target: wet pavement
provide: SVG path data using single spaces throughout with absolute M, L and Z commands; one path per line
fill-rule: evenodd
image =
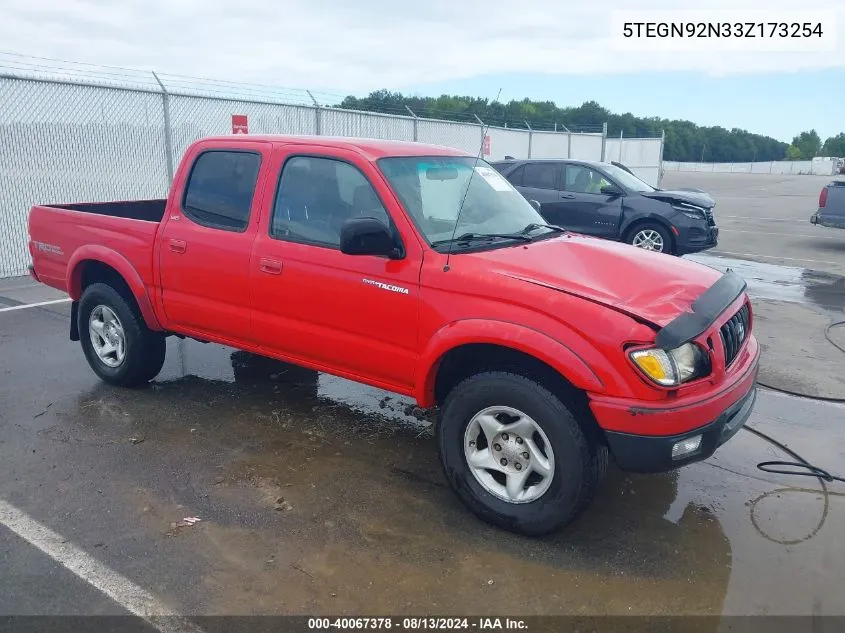
M 748 285 L 748 291 L 754 298 L 802 304 L 833 314 L 845 313 L 845 276 L 804 267 L 773 264 L 705 253 L 686 255 L 685 258 L 723 271 L 730 269 L 743 277 Z
M 845 543 L 840 534 L 845 514 L 845 486 L 831 483 L 826 494 L 815 479 L 768 474 L 754 468 L 759 461 L 790 458 L 752 434 L 743 431 L 708 460 L 665 475 L 631 476 L 612 468 L 594 504 L 575 524 L 547 538 L 529 539 L 502 532 L 475 519 L 448 489 L 437 462 L 431 412 L 420 411 L 406 398 L 218 346 L 170 339 L 166 367 L 153 385 L 133 391 L 103 385 L 88 369 L 78 345 L 67 340 L 67 304 L 0 314 L 0 496 L 143 588 L 186 614 L 733 614 L 844 615 Z M 811 461 L 833 471 L 845 471 L 845 407 L 785 396 L 763 391 L 749 424 L 781 440 Z M 0 531 L 0 554 L 6 586 L 27 586 L 38 569 L 45 585 L 44 612 L 75 602 L 80 588 L 59 572 L 52 573 L 14 538 Z M 78 608 L 109 612 L 110 605 L 82 595 Z M 33 602 L 0 601 L 2 612 L 30 611 Z M 190 527 L 177 526 L 185 516 L 202 519 Z
M 832 345 L 831 340 L 845 349 L 845 324 L 828 327 L 845 319 L 845 277 L 823 271 L 793 266 L 785 266 L 739 259 L 705 253 L 687 256 L 687 258 L 723 271 L 731 268 L 746 280 L 754 311 L 755 331 L 762 349 L 760 380 L 763 384 L 801 394 L 820 397 L 845 399 L 845 354 Z
M 707 191 L 716 201 L 714 214 L 720 230 L 718 246 L 709 253 L 748 260 L 788 266 L 799 266 L 845 276 L 845 230 L 810 225 L 809 218 L 817 210 L 820 190 L 829 182 L 843 176 L 802 176 L 759 174 L 728 174 L 677 172 L 667 172 L 662 183 L 663 188 L 693 187 Z

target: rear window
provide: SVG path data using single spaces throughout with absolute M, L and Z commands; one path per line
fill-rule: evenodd
M 524 166 L 524 172 L 522 176 L 522 186 L 543 189 L 556 189 L 557 185 L 557 165 L 553 163 L 529 163 Z
M 240 232 L 245 230 L 248 224 L 252 202 L 260 165 L 260 155 L 251 152 L 210 150 L 200 154 L 195 161 L 188 180 L 183 201 L 183 212 L 189 219 L 198 224 L 212 228 Z

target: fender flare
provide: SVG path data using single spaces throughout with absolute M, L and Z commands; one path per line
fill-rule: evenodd
M 116 270 L 129 287 L 135 299 L 144 320 L 148 328 L 155 331 L 163 330 L 156 316 L 147 288 L 138 272 L 128 259 L 119 253 L 104 246 L 94 245 L 85 245 L 75 251 L 68 262 L 66 285 L 69 295 L 74 302 L 78 301 L 82 293 L 82 280 L 83 262 L 88 261 L 95 261 L 107 265 Z
M 491 344 L 505 347 L 528 354 L 550 366 L 576 387 L 591 392 L 603 392 L 605 387 L 601 379 L 577 353 L 563 343 L 535 329 L 510 322 L 491 319 L 472 318 L 449 323 L 436 332 L 428 342 L 417 364 L 414 396 L 420 407 L 427 408 L 434 405 L 434 387 L 441 359 L 451 350 L 466 344 Z

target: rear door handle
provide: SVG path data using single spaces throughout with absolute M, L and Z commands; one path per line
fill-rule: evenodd
M 575 195 L 570 193 L 561 193 L 560 196 L 563 199 L 574 199 L 575 197 Z
M 267 258 L 261 258 L 260 260 L 259 267 L 260 271 L 269 274 L 279 275 L 282 271 L 282 262 L 275 260 Z
M 181 254 L 186 252 L 187 243 L 183 240 L 179 240 L 171 239 L 168 243 L 168 247 L 170 251 Z

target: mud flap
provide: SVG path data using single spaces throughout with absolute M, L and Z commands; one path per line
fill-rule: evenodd
M 80 339 L 78 325 L 78 301 L 73 301 L 71 304 L 70 327 L 69 337 L 71 341 L 79 341 Z

